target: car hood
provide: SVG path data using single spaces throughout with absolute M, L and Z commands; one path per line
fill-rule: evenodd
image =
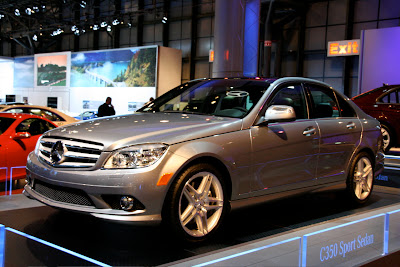
M 242 119 L 178 113 L 137 113 L 135 114 L 108 117 L 90 120 L 69 125 L 55 129 L 46 133 L 44 136 L 59 136 L 102 143 L 105 151 L 111 151 L 128 145 L 148 143 L 158 143 L 173 144 L 190 140 L 218 134 L 240 130 L 242 125 Z

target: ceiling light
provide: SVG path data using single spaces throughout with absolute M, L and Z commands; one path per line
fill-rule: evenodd
M 74 24 L 71 28 L 71 32 L 72 30 L 73 32 L 77 30 L 77 26 L 75 25 Z
M 99 25 L 95 24 L 93 27 L 93 30 L 98 30 L 99 29 Z
M 167 23 L 168 18 L 165 16 L 162 18 L 162 23 Z
M 5 16 L 6 15 L 0 14 L 0 19 L 4 18 Z
M 15 14 L 16 16 L 20 16 L 20 12 L 19 9 L 15 9 L 14 15 Z
M 107 22 L 103 21 L 104 22 L 101 22 L 100 26 L 102 27 L 106 27 L 108 25 Z
M 128 26 L 130 29 L 132 26 L 132 25 L 129 21 Z
M 28 8 L 25 9 L 25 11 L 27 15 L 31 15 L 32 13 L 32 9 L 28 7 Z
M 36 34 L 31 38 L 35 41 L 39 40 L 38 39 L 37 35 Z
M 86 2 L 85 1 L 81 1 L 80 6 L 83 8 L 87 7 L 86 6 Z
M 112 22 L 112 26 L 113 24 L 114 26 L 120 24 L 119 20 L 117 19 L 116 19 Z
M 75 35 L 79 36 L 80 34 L 79 28 L 78 30 L 77 28 L 74 32 Z
M 107 31 L 110 32 L 111 32 L 112 28 L 111 29 L 111 25 L 108 25 L 107 27 Z
M 36 5 L 35 7 L 34 5 L 33 10 L 34 13 L 39 12 L 39 9 Z

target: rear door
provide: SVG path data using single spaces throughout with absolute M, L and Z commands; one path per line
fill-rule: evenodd
M 322 184 L 346 179 L 346 170 L 353 153 L 360 142 L 362 130 L 362 126 L 360 121 L 351 107 L 344 98 L 334 92 L 331 88 L 310 83 L 306 85 L 310 98 L 310 105 L 311 115 L 315 120 L 318 125 L 320 133 L 320 150 L 317 174 L 317 183 Z

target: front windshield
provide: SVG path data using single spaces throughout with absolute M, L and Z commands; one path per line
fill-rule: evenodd
M 250 80 L 242 79 L 209 79 L 211 80 L 194 81 L 184 84 L 168 92 L 142 108 L 136 112 L 171 112 L 190 113 L 228 117 L 241 118 L 247 114 L 260 99 L 270 84 L 265 81 Z
M 15 120 L 16 119 L 4 117 L 0 117 L 0 134 L 3 134 L 11 125 Z

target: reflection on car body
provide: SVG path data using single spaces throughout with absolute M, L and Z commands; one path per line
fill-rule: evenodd
M 26 160 L 29 153 L 34 150 L 37 141 L 42 134 L 47 131 L 57 127 L 55 124 L 48 120 L 39 116 L 24 114 L 0 113 L 0 159 L 1 165 L 0 178 L 0 182 L 12 179 L 12 180 L 25 178 L 25 170 Z
M 267 200 L 340 185 L 346 188 L 350 200 L 357 203 L 365 203 L 372 193 L 374 177 L 383 170 L 382 138 L 378 121 L 367 115 L 346 97 L 335 91 L 325 83 L 303 78 L 262 79 L 234 78 L 228 79 L 206 79 L 191 81 L 176 88 L 161 96 L 131 115 L 115 116 L 83 122 L 48 132 L 39 141 L 35 152 L 30 154 L 27 165 L 28 173 L 28 183 L 25 187 L 25 194 L 54 207 L 87 213 L 99 218 L 143 224 L 164 222 L 177 237 L 193 242 L 205 240 L 218 231 L 229 209 Z M 57 197 L 47 192 L 58 192 Z

